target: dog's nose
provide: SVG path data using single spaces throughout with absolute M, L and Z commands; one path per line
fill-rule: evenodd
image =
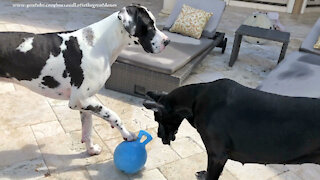
M 170 43 L 170 39 L 169 41 L 168 39 L 164 41 L 164 46 L 166 46 Z

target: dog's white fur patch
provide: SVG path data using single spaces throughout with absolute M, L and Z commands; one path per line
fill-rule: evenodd
M 24 42 L 19 45 L 16 49 L 20 51 L 21 52 L 25 53 L 32 49 L 33 47 L 32 45 L 34 37 L 29 37 L 31 38 L 24 38 Z

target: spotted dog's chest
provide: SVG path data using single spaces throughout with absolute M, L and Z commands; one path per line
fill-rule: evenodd
M 30 33 L 5 32 L 0 34 L 0 77 L 8 78 L 38 93 L 52 98 L 63 99 L 68 99 L 72 88 L 80 88 L 85 85 L 88 92 L 89 85 L 92 85 L 91 90 L 100 89 L 103 85 L 88 84 L 88 80 L 85 80 L 85 76 L 89 74 L 89 78 L 96 75 L 87 72 L 83 69 L 90 67 L 90 57 L 86 54 L 88 54 L 81 43 L 81 39 L 72 33 L 67 34 L 65 33 L 58 34 L 54 33 L 50 34 L 42 34 L 38 35 Z M 94 73 L 99 73 L 106 72 L 106 68 L 98 68 Z M 96 65 L 102 67 L 99 63 Z M 101 76 L 108 76 L 106 74 Z M 96 62 L 101 62 L 102 60 Z

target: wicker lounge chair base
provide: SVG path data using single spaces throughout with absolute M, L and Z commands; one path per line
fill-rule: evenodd
M 150 69 L 140 67 L 125 63 L 125 62 L 116 61 L 112 66 L 112 72 L 110 77 L 105 85 L 106 88 L 117 91 L 136 96 L 143 97 L 147 91 L 153 90 L 169 92 L 174 89 L 180 86 L 183 82 L 188 76 L 191 72 L 194 67 L 198 64 L 211 52 L 213 48 L 218 47 L 222 48 L 222 53 L 224 53 L 226 47 L 227 39 L 225 37 L 225 33 L 221 33 L 217 32 L 214 38 L 213 44 L 199 55 L 193 59 L 184 66 L 172 74 L 167 74 L 150 70 Z

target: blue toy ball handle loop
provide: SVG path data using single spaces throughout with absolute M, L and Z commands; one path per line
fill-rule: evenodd
M 147 137 L 145 141 L 143 142 L 141 142 L 141 144 L 145 145 L 144 146 L 148 143 L 153 139 L 151 135 L 147 132 L 143 130 L 140 130 L 139 135 L 138 133 L 138 138 L 139 142 L 141 141 L 140 140 L 144 134 L 146 137 Z

